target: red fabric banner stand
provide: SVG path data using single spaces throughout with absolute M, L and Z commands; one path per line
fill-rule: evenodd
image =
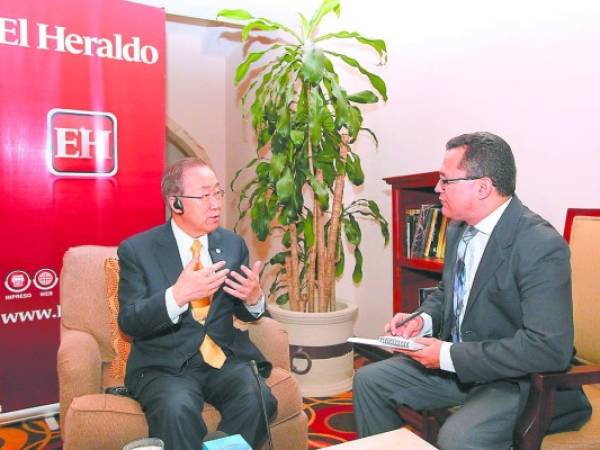
M 164 221 L 164 207 L 160 199 L 160 179 L 165 162 L 165 15 L 163 10 L 121 0 L 1 0 L 0 5 L 0 378 L 0 418 L 7 413 L 54 404 L 58 401 L 56 356 L 59 340 L 59 279 L 63 253 L 70 247 L 83 244 L 116 245 L 125 237 Z

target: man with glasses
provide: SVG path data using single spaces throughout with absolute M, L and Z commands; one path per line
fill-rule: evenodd
M 207 431 L 200 412 L 206 400 L 220 411 L 222 418 L 218 430 L 230 434 L 241 434 L 253 448 L 259 448 L 267 433 L 261 414 L 259 391 L 249 361 L 256 360 L 260 374 L 267 377 L 272 367 L 249 339 L 248 334 L 233 327 L 233 317 L 246 321 L 255 321 L 265 310 L 265 301 L 259 282 L 260 261 L 248 268 L 248 248 L 239 236 L 219 226 L 224 192 L 212 170 L 201 159 L 187 158 L 176 162 L 167 169 L 162 179 L 162 194 L 172 213 L 171 221 L 121 242 L 118 250 L 120 273 L 119 297 L 120 301 L 119 327 L 134 340 L 128 361 L 125 383 L 131 393 L 142 405 L 148 422 L 150 436 L 162 439 L 169 450 L 199 450 Z M 268 415 L 273 418 L 278 403 L 265 384 L 261 383 Z
M 404 423 L 395 411 L 402 404 L 416 410 L 441 408 L 462 405 L 443 425 L 438 438 L 440 449 L 511 449 L 514 426 L 525 405 L 530 386 L 529 375 L 533 372 L 560 371 L 569 367 L 573 353 L 573 336 L 571 278 L 568 246 L 548 222 L 522 204 L 515 194 L 516 169 L 511 149 L 503 139 L 491 133 L 479 132 L 456 137 L 448 141 L 436 188 L 442 207 L 442 213 L 451 220 L 447 232 L 447 246 L 443 275 L 438 287 L 423 303 L 420 314 L 407 321 L 408 314 L 398 313 L 385 327 L 386 333 L 415 339 L 427 347 L 417 351 L 402 351 L 395 357 L 363 367 L 355 376 L 353 393 L 355 414 L 359 435 L 365 436 L 401 427 Z M 590 417 L 590 406 L 581 390 L 557 391 L 556 409 L 551 431 L 577 429 Z

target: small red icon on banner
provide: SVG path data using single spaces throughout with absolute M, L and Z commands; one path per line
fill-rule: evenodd
M 117 119 L 112 113 L 91 111 L 63 109 L 53 109 L 48 112 L 47 121 L 47 164 L 51 173 L 61 176 L 112 176 L 118 171 L 117 145 Z
M 59 279 L 57 275 L 54 271 L 50 269 L 45 268 L 37 271 L 33 278 L 33 282 L 36 287 L 41 290 L 48 290 L 53 288 L 57 284 Z
M 28 289 L 31 284 L 31 280 L 28 273 L 24 271 L 20 270 L 14 270 L 8 274 L 5 280 L 5 287 L 10 291 L 14 293 L 20 293 Z

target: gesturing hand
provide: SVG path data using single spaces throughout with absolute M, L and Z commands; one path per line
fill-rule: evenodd
M 230 269 L 222 269 L 226 265 L 225 261 L 220 261 L 208 267 L 199 270 L 195 270 L 198 263 L 198 255 L 187 264 L 181 273 L 173 287 L 173 295 L 177 304 L 181 307 L 193 300 L 207 297 L 212 295 L 222 286 Z
M 225 279 L 226 286 L 222 290 L 250 305 L 256 304 L 259 300 L 261 295 L 260 282 L 259 276 L 262 265 L 262 261 L 256 261 L 251 271 L 247 266 L 243 265 L 242 264 L 241 269 L 244 275 L 233 271 L 230 273 L 230 277 Z

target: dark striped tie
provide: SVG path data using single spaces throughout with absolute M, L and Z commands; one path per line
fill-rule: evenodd
M 460 316 L 463 309 L 465 298 L 465 256 L 468 245 L 472 238 L 477 234 L 478 230 L 472 226 L 467 226 L 464 232 L 458 247 L 457 253 L 456 274 L 454 284 L 454 316 L 451 331 L 452 341 L 453 343 L 460 342 Z

